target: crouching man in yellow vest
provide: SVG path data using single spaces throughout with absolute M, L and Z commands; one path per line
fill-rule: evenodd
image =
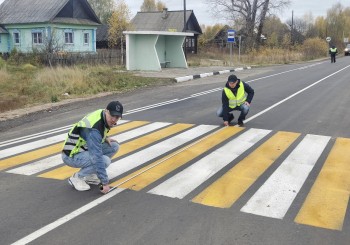
M 245 118 L 249 111 L 251 102 L 253 98 L 254 94 L 254 90 L 246 83 L 237 78 L 235 75 L 230 75 L 222 93 L 222 105 L 217 111 L 217 116 L 223 118 L 224 124 L 225 126 L 229 126 L 234 117 L 232 113 L 235 109 L 241 112 L 238 120 L 238 126 L 244 126 L 244 122 Z
M 69 184 L 79 191 L 85 191 L 90 189 L 90 184 L 101 185 L 101 192 L 105 194 L 110 190 L 108 177 L 106 169 L 111 163 L 111 158 L 119 151 L 119 145 L 117 141 L 107 136 L 108 132 L 112 126 L 116 125 L 118 120 L 122 117 L 123 107 L 119 101 L 112 101 L 107 105 L 106 109 L 99 109 L 87 115 L 81 120 L 73 126 L 68 135 L 63 147 L 62 155 L 62 159 L 65 164 L 71 167 L 78 168 L 81 170 L 68 179 Z

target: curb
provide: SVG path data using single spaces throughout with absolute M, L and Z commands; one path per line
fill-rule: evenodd
M 249 69 L 251 69 L 251 67 L 240 67 L 242 68 L 238 68 L 230 70 L 216 71 L 207 73 L 203 73 L 198 75 L 192 75 L 180 77 L 175 78 L 175 79 L 177 83 L 182 82 L 183 82 L 195 79 L 202 78 L 210 76 L 223 74 L 232 72 L 237 71 Z

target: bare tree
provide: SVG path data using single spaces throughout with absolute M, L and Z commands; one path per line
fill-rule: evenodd
M 264 25 L 265 18 L 273 11 L 282 9 L 290 4 L 290 0 L 206 0 L 207 4 L 209 4 L 210 8 L 213 12 L 213 15 L 219 17 L 238 22 L 244 25 L 244 26 L 241 32 L 246 38 L 245 44 L 249 48 L 253 48 L 255 45 L 260 43 L 260 38 Z

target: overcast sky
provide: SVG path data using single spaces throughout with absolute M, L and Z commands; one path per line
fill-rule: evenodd
M 350 0 L 291 0 L 291 4 L 289 8 L 278 14 L 282 22 L 292 17 L 292 9 L 294 12 L 294 17 L 302 17 L 306 13 L 312 12 L 314 18 L 318 16 L 326 16 L 327 12 L 333 5 L 340 2 L 343 6 L 350 7 Z M 219 23 L 224 23 L 225 21 L 221 19 L 217 19 L 210 14 L 208 5 L 205 4 L 205 0 L 186 0 L 186 10 L 193 10 L 197 19 L 199 24 L 212 25 Z M 131 12 L 131 18 L 139 11 L 142 4 L 144 0 L 124 0 L 128 6 Z M 184 0 L 160 0 L 165 3 L 169 10 L 182 10 L 184 6 Z
M 326 16 L 327 10 L 331 8 L 334 4 L 339 3 L 346 7 L 350 7 L 350 0 L 291 0 L 291 6 L 283 12 L 278 14 L 282 21 L 282 22 L 286 20 L 291 18 L 293 9 L 294 13 L 294 17 L 302 17 L 306 13 L 312 12 L 314 18 L 318 16 Z M 213 25 L 217 23 L 225 23 L 225 21 L 221 19 L 217 19 L 210 15 L 208 4 L 205 4 L 205 0 L 186 0 L 186 10 L 194 10 L 195 15 L 199 23 L 200 24 L 209 25 Z M 144 0 L 124 0 L 128 6 L 131 12 L 131 18 L 139 11 L 142 4 Z M 184 0 L 160 0 L 165 3 L 169 10 L 182 10 L 184 7 Z M 0 0 L 1 4 L 4 0 Z

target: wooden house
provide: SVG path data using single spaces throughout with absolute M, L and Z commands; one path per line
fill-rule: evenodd
M 96 29 L 101 23 L 93 10 L 87 0 L 5 0 L 0 6 L 0 53 L 8 53 L 15 49 L 20 52 L 27 53 L 37 50 L 44 50 L 48 52 L 96 52 Z

